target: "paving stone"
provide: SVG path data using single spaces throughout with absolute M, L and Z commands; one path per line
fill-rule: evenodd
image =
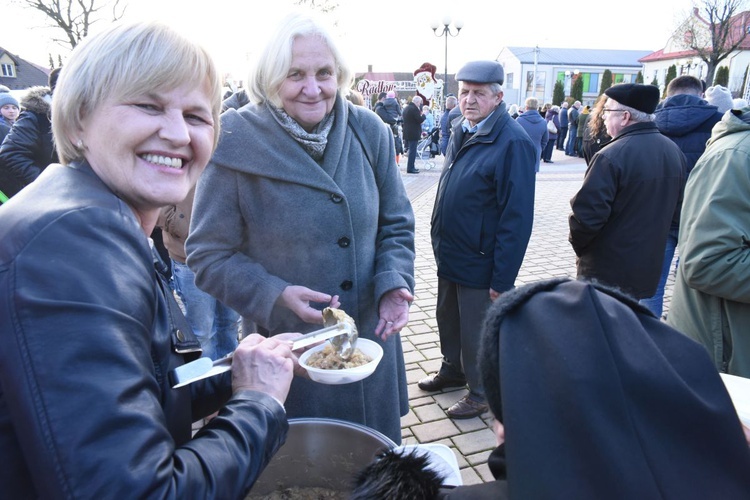
M 467 455 L 487 450 L 492 450 L 497 446 L 496 441 L 496 437 L 491 429 L 486 428 L 476 431 L 465 433 L 452 439 L 457 448 L 463 455 Z
M 418 440 L 411 433 L 407 436 L 402 433 L 402 444 L 403 446 L 410 445 L 415 445 L 420 444 Z
M 475 467 L 479 466 L 483 464 L 486 464 L 492 451 L 496 447 L 493 447 L 492 450 L 485 450 L 481 452 L 473 454 L 465 455 L 467 462 L 470 466 Z
M 474 469 L 470 467 L 460 469 L 463 484 L 466 485 L 480 484 L 484 482 Z
M 423 443 L 431 442 L 448 437 L 455 436 L 460 433 L 457 427 L 448 419 L 411 426 L 411 430 L 420 442 Z
M 415 399 L 410 398 L 409 403 L 412 408 L 420 406 L 427 404 L 431 404 L 435 402 L 435 401 L 432 397 L 428 396 L 424 396 L 424 397 L 413 398 Z
M 429 333 L 432 334 L 433 332 L 431 327 L 423 322 L 419 322 L 414 324 L 410 324 L 410 329 L 412 333 L 421 334 Z M 417 344 L 421 342 L 413 342 Z M 427 341 L 422 341 L 425 342 Z
M 421 423 L 419 416 L 411 409 L 401 418 L 401 424 L 402 428 L 408 428 L 414 425 Z
M 491 428 L 491 420 L 486 421 L 481 418 L 474 418 L 470 419 L 456 419 L 454 422 L 459 429 L 460 429 L 462 433 L 467 433 L 488 428 L 492 429 Z
M 423 357 L 429 360 L 442 360 L 442 353 L 439 347 L 429 348 L 424 348 L 420 346 L 420 352 L 422 353 Z M 440 367 L 438 366 L 436 370 Z
M 440 406 L 436 404 L 432 404 L 419 407 L 412 409 L 418 418 L 422 423 L 433 421 L 446 418 L 446 414 Z
M 416 349 L 409 352 L 404 352 L 404 357 L 405 363 L 416 363 L 425 360 L 425 356 L 418 350 Z
M 495 480 L 495 479 L 490 470 L 488 464 L 484 463 L 474 466 L 475 473 L 476 472 L 484 482 L 490 482 Z
M 437 372 L 440 368 L 442 363 L 440 358 L 434 358 L 421 363 L 419 364 L 426 373 L 432 373 Z
M 408 369 L 407 367 L 406 376 L 407 380 L 407 384 L 417 383 L 424 375 L 423 370 L 419 369 Z M 417 366 L 419 365 L 414 365 Z
M 433 397 L 435 400 L 442 408 L 447 409 L 468 393 L 468 390 L 464 388 L 458 388 L 454 390 L 446 390 L 446 392 L 438 393 L 434 393 Z

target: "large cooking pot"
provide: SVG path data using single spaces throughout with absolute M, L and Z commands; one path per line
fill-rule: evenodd
M 332 419 L 312 418 L 290 419 L 287 440 L 272 459 L 251 490 L 250 496 L 267 495 L 275 490 L 294 487 L 305 488 L 315 487 L 350 492 L 354 475 L 373 460 L 379 451 L 393 448 L 397 445 L 382 433 L 362 425 Z

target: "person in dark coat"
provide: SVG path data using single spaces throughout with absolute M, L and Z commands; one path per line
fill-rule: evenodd
M 557 131 L 553 133 L 548 127 L 549 136 L 548 141 L 542 153 L 542 160 L 546 163 L 554 163 L 551 159 L 552 155 L 560 130 L 560 122 L 558 117 L 560 109 L 559 106 L 553 105 L 547 112 L 545 118 L 546 123 L 551 121 Z
M 658 282 L 667 235 L 672 221 L 678 219 L 687 171 L 685 157 L 676 145 L 660 133 L 653 122 L 653 113 L 659 100 L 658 88 L 652 85 L 632 84 L 618 84 L 606 90 L 607 99 L 604 110 L 604 119 L 608 134 L 613 137 L 612 141 L 595 155 L 585 175 L 582 187 L 571 201 L 572 213 L 569 218 L 570 235 L 569 240 L 577 256 L 577 276 L 598 280 L 607 285 L 618 287 L 638 299 L 653 296 Z
M 563 102 L 560 107 L 559 119 L 560 121 L 560 127 L 558 133 L 558 138 L 556 144 L 556 149 L 561 151 L 565 151 L 565 139 L 567 135 L 568 131 L 568 109 L 569 105 L 568 102 Z
M 394 454 L 385 468 L 376 461 L 359 473 L 352 499 L 433 500 L 577 499 L 700 498 L 745 499 L 750 488 L 750 453 L 742 425 L 724 383 L 702 346 L 654 317 L 648 310 L 617 290 L 584 281 L 558 278 L 526 285 L 505 293 L 491 305 L 481 335 L 481 350 L 477 358 L 499 446 L 490 453 L 487 464 L 495 480 L 479 484 L 451 487 L 407 469 L 412 457 Z
M 400 163 L 400 155 L 403 154 L 403 146 L 399 131 L 399 123 L 401 119 L 400 113 L 397 117 L 387 110 L 385 106 L 385 101 L 387 98 L 387 92 L 382 92 L 378 95 L 378 99 L 373 109 L 373 110 L 389 128 L 394 136 L 394 140 L 396 156 L 396 163 Z
M 568 121 L 568 136 L 565 148 L 565 154 L 568 156 L 576 156 L 575 147 L 575 143 L 577 139 L 578 121 L 580 113 L 581 104 L 580 101 L 575 101 L 568 111 L 567 115 Z
M 402 125 L 403 129 L 402 133 L 403 139 L 407 144 L 408 154 L 407 169 L 407 173 L 417 174 L 419 171 L 415 166 L 418 142 L 421 138 L 421 123 L 425 120 L 425 116 L 422 112 L 422 98 L 415 95 L 411 102 L 407 104 L 402 113 L 403 124 Z
M 525 102 L 525 110 L 516 120 L 519 125 L 524 129 L 531 139 L 535 146 L 537 153 L 537 157 L 534 169 L 538 172 L 542 152 L 546 145 L 549 139 L 549 133 L 545 119 L 540 114 L 538 110 L 538 100 L 533 97 L 528 97 Z
M 0 146 L 0 172 L 4 172 L 4 176 L 10 177 L 6 189 L 0 188 L 7 196 L 11 197 L 38 177 L 41 172 L 50 164 L 58 161 L 52 138 L 50 105 L 60 68 L 55 68 L 49 75 L 49 87 L 32 87 L 22 99 L 21 104 L 22 111 L 8 134 Z
M 490 302 L 513 287 L 525 253 L 532 229 L 535 185 L 534 165 L 537 160 L 536 147 L 521 126 L 511 118 L 503 101 L 502 85 L 504 78 L 502 66 L 495 61 L 474 61 L 466 64 L 456 75 L 460 83 L 459 104 L 464 118 L 453 127 L 431 220 L 431 236 L 438 274 L 438 293 L 436 315 L 443 358 L 440 370 L 419 381 L 418 385 L 422 390 L 435 391 L 454 386 L 464 387 L 468 382 L 469 392 L 446 411 L 451 418 L 472 418 L 486 412 L 487 408 L 476 362 L 482 320 Z
M 440 154 L 445 155 L 449 141 L 452 123 L 451 122 L 451 113 L 458 104 L 456 96 L 451 95 L 446 98 L 445 109 L 440 120 Z
M 698 160 L 705 150 L 707 141 L 710 139 L 713 127 L 722 119 L 722 114 L 717 108 L 701 98 L 702 92 L 702 83 L 695 76 L 683 75 L 672 80 L 667 87 L 667 99 L 658 106 L 655 112 L 655 123 L 660 132 L 677 144 L 687 159 L 687 170 L 688 176 Z M 671 225 L 666 244 L 659 283 L 655 295 L 643 300 L 643 304 L 661 318 L 663 310 L 663 297 L 679 235 L 679 219 Z

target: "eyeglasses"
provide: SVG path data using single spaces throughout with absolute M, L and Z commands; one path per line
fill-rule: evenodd
M 603 117 L 608 114 L 614 112 L 628 112 L 628 110 L 618 109 L 609 109 L 603 108 L 602 111 L 602 115 Z

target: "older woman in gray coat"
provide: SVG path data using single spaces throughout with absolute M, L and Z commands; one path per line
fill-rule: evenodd
M 337 418 L 368 425 L 400 443 L 400 419 L 408 410 L 404 360 L 398 331 L 406 325 L 413 290 L 414 216 L 395 162 L 393 136 L 375 113 L 349 104 L 341 95 L 350 83 L 351 75 L 324 29 L 306 17 L 292 16 L 286 19 L 261 57 L 248 91 L 252 103 L 222 115 L 222 139 L 197 188 L 190 235 L 187 241 L 188 265 L 195 270 L 197 285 L 242 314 L 246 331 L 250 327 L 271 335 L 288 331 L 308 332 L 322 325 L 321 309 L 328 305 L 339 306 L 355 319 L 361 337 L 380 342 L 385 354 L 374 374 L 360 382 L 329 387 L 296 376 L 286 406 L 288 416 Z

